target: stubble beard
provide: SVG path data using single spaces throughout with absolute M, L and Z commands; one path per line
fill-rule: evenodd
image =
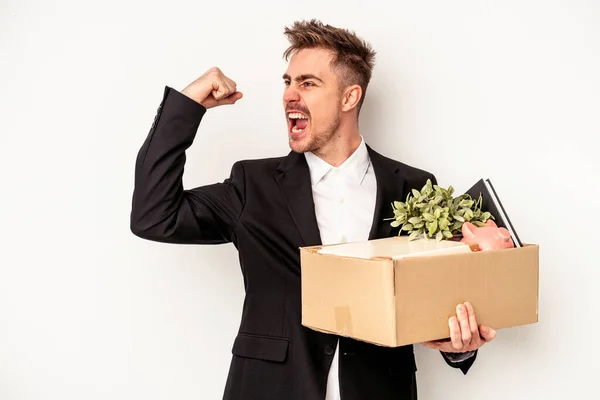
M 298 153 L 312 152 L 318 155 L 324 150 L 326 151 L 327 147 L 332 143 L 337 134 L 340 124 L 340 115 L 337 114 L 333 122 L 322 132 L 311 133 L 311 135 L 308 142 L 300 147 L 294 146 L 294 142 L 290 137 L 289 144 L 292 150 Z

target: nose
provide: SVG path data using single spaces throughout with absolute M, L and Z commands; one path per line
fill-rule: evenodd
M 283 99 L 284 103 L 296 102 L 300 100 L 299 93 L 297 89 L 291 85 L 284 90 Z

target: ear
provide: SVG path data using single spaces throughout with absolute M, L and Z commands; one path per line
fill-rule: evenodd
M 472 223 L 468 222 L 464 222 L 466 223 L 463 223 L 461 230 L 462 233 L 464 238 L 472 238 L 474 235 L 474 231 L 475 227 Z
M 356 108 L 362 96 L 362 88 L 358 85 L 353 85 L 346 88 L 343 93 L 342 100 L 342 111 L 345 112 L 351 111 L 352 109 Z

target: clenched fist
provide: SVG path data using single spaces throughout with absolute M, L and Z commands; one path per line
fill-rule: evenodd
M 188 85 L 182 92 L 183 94 L 199 103 L 208 109 L 214 107 L 222 105 L 229 105 L 233 104 L 242 98 L 242 93 L 237 91 L 237 84 L 232 80 L 223 74 L 219 68 L 213 67 L 197 79 Z

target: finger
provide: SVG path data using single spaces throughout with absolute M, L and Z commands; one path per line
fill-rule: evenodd
M 230 94 L 230 90 L 223 84 L 220 84 L 218 88 L 219 89 L 213 90 L 212 94 L 215 99 L 219 101 L 220 100 L 225 99 Z
M 463 345 L 460 326 L 456 317 L 452 316 L 449 320 L 449 325 L 451 337 L 452 348 L 458 351 L 462 349 Z
M 225 77 L 223 80 L 222 84 L 227 94 L 225 97 L 227 97 L 234 94 L 237 91 L 236 86 L 236 85 L 231 82 L 230 81 L 230 80 Z
M 481 336 L 485 342 L 488 342 L 494 339 L 496 335 L 496 331 L 490 327 L 483 325 L 481 325 L 479 329 Z
M 470 331 L 472 336 L 472 340 L 475 338 L 479 337 L 479 331 L 477 321 L 475 315 L 474 309 L 471 303 L 469 302 L 465 302 L 465 306 L 467 311 Z
M 466 308 L 463 303 L 457 306 L 457 315 L 460 326 L 461 332 L 461 339 L 463 346 L 468 346 L 470 343 L 472 338 L 468 315 Z
M 439 345 L 450 344 L 450 338 L 446 338 L 444 339 L 431 340 L 427 341 L 426 341 L 422 343 L 435 344 L 439 346 Z
M 422 344 L 427 347 L 430 348 L 437 350 L 439 350 L 441 345 L 441 344 L 436 341 L 426 341 L 428 342 L 423 342 Z
M 231 91 L 231 93 L 235 93 L 237 90 L 237 83 L 231 79 L 225 76 L 224 77 L 228 87 Z
M 228 85 L 227 81 L 221 75 L 213 81 L 212 86 L 213 89 L 211 93 L 216 100 L 220 100 L 225 98 L 232 93 L 231 89 Z
M 218 101 L 219 105 L 231 105 L 235 103 L 243 97 L 243 94 L 240 92 L 236 92 L 231 95 L 227 97 L 220 100 Z
M 237 84 L 231 79 L 222 73 L 219 73 L 217 79 L 220 87 L 223 87 L 223 90 L 228 92 L 228 94 L 232 94 L 236 92 L 237 90 Z

